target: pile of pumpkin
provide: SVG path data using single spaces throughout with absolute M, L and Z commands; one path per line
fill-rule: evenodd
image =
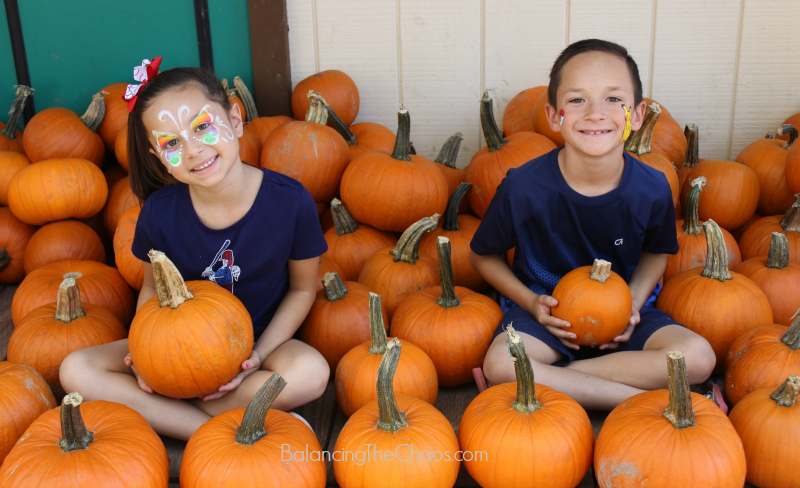
M 416 451 L 487 451 L 488 461 L 464 461 L 471 475 L 483 486 L 510 486 L 517 479 L 536 480 L 544 486 L 575 486 L 587 472 L 593 453 L 600 486 L 616 486 L 624 476 L 663 478 L 668 486 L 727 476 L 732 486 L 743 483 L 746 458 L 748 480 L 761 487 L 784 486 L 782 466 L 797 448 L 786 446 L 799 436 L 784 433 L 800 428 L 800 407 L 793 408 L 800 381 L 790 375 L 800 374 L 800 320 L 791 321 L 800 303 L 792 299 L 800 283 L 799 206 L 792 194 L 800 191 L 800 144 L 793 146 L 800 113 L 779 127 L 779 137 L 755 141 L 733 161 L 698 159 L 698 128 L 689 123 L 684 131 L 663 107 L 649 99 L 644 125 L 626 143 L 626 151 L 666 175 L 677 210 L 680 254 L 670 256 L 658 307 L 710 341 L 717 356 L 717 372 L 726 372 L 725 394 L 736 407 L 731 415 L 739 435 L 721 411 L 701 395 L 689 395 L 680 354 L 670 354 L 670 389 L 627 401 L 611 413 L 595 445 L 586 413 L 571 399 L 534 382 L 524 347 L 510 327 L 508 343 L 519 381 L 490 388 L 477 397 L 462 418 L 458 439 L 444 416 L 433 408 L 439 386 L 456 386 L 472 381 L 472 369 L 480 366 L 502 314 L 496 303 L 481 293 L 488 285 L 468 262 L 469 244 L 505 172 L 564 144 L 560 134 L 551 131 L 544 116 L 545 86 L 524 90 L 507 105 L 500 131 L 487 92 L 479 103 L 486 144 L 463 170 L 455 166 L 462 134 L 450 136 L 433 162 L 415 154 L 410 138 L 410 112 L 400 106 L 397 134 L 378 124 L 356 121 L 359 100 L 357 87 L 345 73 L 327 70 L 300 82 L 291 97 L 294 117 L 259 117 L 249 92 L 238 77 L 230 94 L 248 120 L 239 146 L 242 161 L 286 174 L 302 182 L 316 201 L 329 249 L 321 258 L 318 296 L 302 328 L 301 337 L 321 352 L 335 372 L 337 402 L 349 419 L 335 449 L 344 452 L 370 432 L 379 451 L 392 451 L 399 439 L 412 439 Z M 23 133 L 15 129 L 30 89 L 19 86 L 10 119 L 0 138 L 0 205 L 0 282 L 21 282 L 11 305 L 15 331 L 9 346 L 9 359 L 29 366 L 2 363 L 0 367 L 25 372 L 6 375 L 38 383 L 35 395 L 16 386 L 14 403 L 0 409 L 15 427 L 0 448 L 3 457 L 27 429 L 57 430 L 66 444 L 85 447 L 89 442 L 75 394 L 63 398 L 59 427 L 40 427 L 38 422 L 58 423 L 58 413 L 40 415 L 64 395 L 58 380 L 58 365 L 70 351 L 123 338 L 134 314 L 135 292 L 142 286 L 142 265 L 130 250 L 140 206 L 132 194 L 126 174 L 127 109 L 121 98 L 127 84 L 117 83 L 97 93 L 83 118 L 61 107 L 44 110 L 31 119 Z M 312 433 L 268 408 L 283 386 L 274 376 L 248 410 L 218 417 L 241 446 L 259 446 L 262 438 L 319 448 Z M 426 460 L 424 470 L 413 462 L 333 463 L 340 486 L 382 486 L 394 478 L 412 485 L 453 486 L 459 462 Z M 668 452 L 685 460 L 713 454 L 725 460 L 712 468 L 665 472 L 670 463 L 648 452 Z M 189 443 L 181 476 L 186 486 L 203 486 L 199 465 L 191 461 L 194 447 Z M 324 467 L 291 463 L 312 486 L 324 486 Z M 649 447 L 624 441 L 659 424 L 662 431 Z M 237 356 L 219 377 L 202 378 L 211 392 L 242 362 Z M 178 397 L 196 397 L 202 391 L 173 391 L 168 384 L 155 390 Z M 766 456 L 758 453 L 780 435 L 783 450 Z M 112 414 L 84 424 L 99 433 Z M 150 445 L 159 468 L 162 472 L 163 452 Z M 112 237 L 115 268 L 105 264 Z M 113 150 L 119 164 L 107 160 L 103 171 L 105 152 Z M 273 444 L 268 462 L 279 463 L 277 449 Z M 706 436 L 716 436 L 712 448 L 703 442 Z M 285 422 L 270 428 L 270 418 Z M 681 432 L 693 433 L 679 443 Z M 494 434 L 499 423 L 509 426 Z

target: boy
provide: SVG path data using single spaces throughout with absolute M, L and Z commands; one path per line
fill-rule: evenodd
M 706 380 L 715 366 L 715 354 L 707 341 L 654 307 L 668 255 L 678 251 L 671 191 L 664 175 L 624 153 L 625 105 L 629 110 L 632 130 L 640 129 L 646 106 L 636 63 L 621 45 L 590 38 L 567 46 L 555 62 L 551 71 L 546 112 L 551 129 L 562 132 L 566 145 L 509 171 L 496 193 L 471 244 L 470 261 L 480 274 L 502 294 L 501 305 L 506 314 L 485 357 L 484 374 L 492 384 L 515 381 L 514 367 L 507 354 L 503 330 L 511 321 L 523 340 L 538 382 L 566 393 L 587 409 L 609 410 L 637 392 L 667 387 L 667 351 L 683 351 L 691 384 Z M 549 295 L 561 277 L 576 267 L 591 265 L 595 258 L 606 259 L 630 286 L 633 304 L 628 328 L 610 343 L 594 348 L 575 345 L 569 323 L 549 315 L 557 300 Z M 513 271 L 503 262 L 506 251 L 517 246 Z

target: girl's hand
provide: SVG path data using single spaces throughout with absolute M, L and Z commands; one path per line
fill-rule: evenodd
M 628 325 L 621 335 L 616 337 L 610 342 L 599 346 L 599 350 L 610 349 L 616 349 L 620 343 L 629 341 L 635 327 L 640 321 L 640 314 L 638 309 L 633 306 Z
M 532 310 L 528 310 L 534 317 L 541 324 L 567 347 L 571 349 L 578 350 L 580 346 L 570 341 L 570 339 L 576 339 L 577 335 L 565 329 L 571 326 L 567 321 L 551 316 L 551 308 L 557 305 L 558 301 L 554 297 L 545 295 L 537 295 L 532 307 Z
M 124 358 L 124 362 L 126 366 L 131 368 L 134 374 L 138 384 L 139 388 L 147 393 L 153 393 L 153 390 L 145 382 L 139 375 L 136 369 L 133 365 L 132 359 L 130 353 Z
M 229 382 L 219 387 L 218 391 L 201 397 L 201 400 L 206 401 L 214 400 L 220 398 L 238 387 L 246 377 L 260 369 L 263 361 L 260 357 L 260 354 L 255 350 L 253 350 L 250 357 L 242 363 L 241 368 L 243 369 Z

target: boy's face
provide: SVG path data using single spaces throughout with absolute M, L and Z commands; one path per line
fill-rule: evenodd
M 634 108 L 634 90 L 630 73 L 624 60 L 616 56 L 603 52 L 589 52 L 575 56 L 566 63 L 562 69 L 557 98 L 558 107 L 553 107 L 548 103 L 545 108 L 549 123 L 552 130 L 561 132 L 566 144 L 584 155 L 594 157 L 607 155 L 616 150 L 621 151 L 624 144 L 622 140 L 626 122 L 623 104 L 631 110 L 632 130 L 638 130 L 641 126 L 646 105 L 644 101 Z M 559 111 L 564 109 L 564 118 L 561 126 Z

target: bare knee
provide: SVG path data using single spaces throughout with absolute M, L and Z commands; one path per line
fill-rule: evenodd
M 298 406 L 311 402 L 322 396 L 327 386 L 330 374 L 330 367 L 322 355 L 314 349 L 309 347 L 303 354 L 298 354 L 279 365 L 276 369 L 287 381 L 287 389 L 291 388 L 293 395 Z
M 59 377 L 62 387 L 66 393 L 77 391 L 84 395 L 86 390 L 93 382 L 94 375 L 93 374 L 91 355 L 87 350 L 83 349 L 71 353 L 63 360 L 60 368 Z
M 716 365 L 716 356 L 713 349 L 706 339 L 699 335 L 695 334 L 683 340 L 680 349 L 683 354 L 685 359 L 689 383 L 694 384 L 701 383 L 710 377 Z

